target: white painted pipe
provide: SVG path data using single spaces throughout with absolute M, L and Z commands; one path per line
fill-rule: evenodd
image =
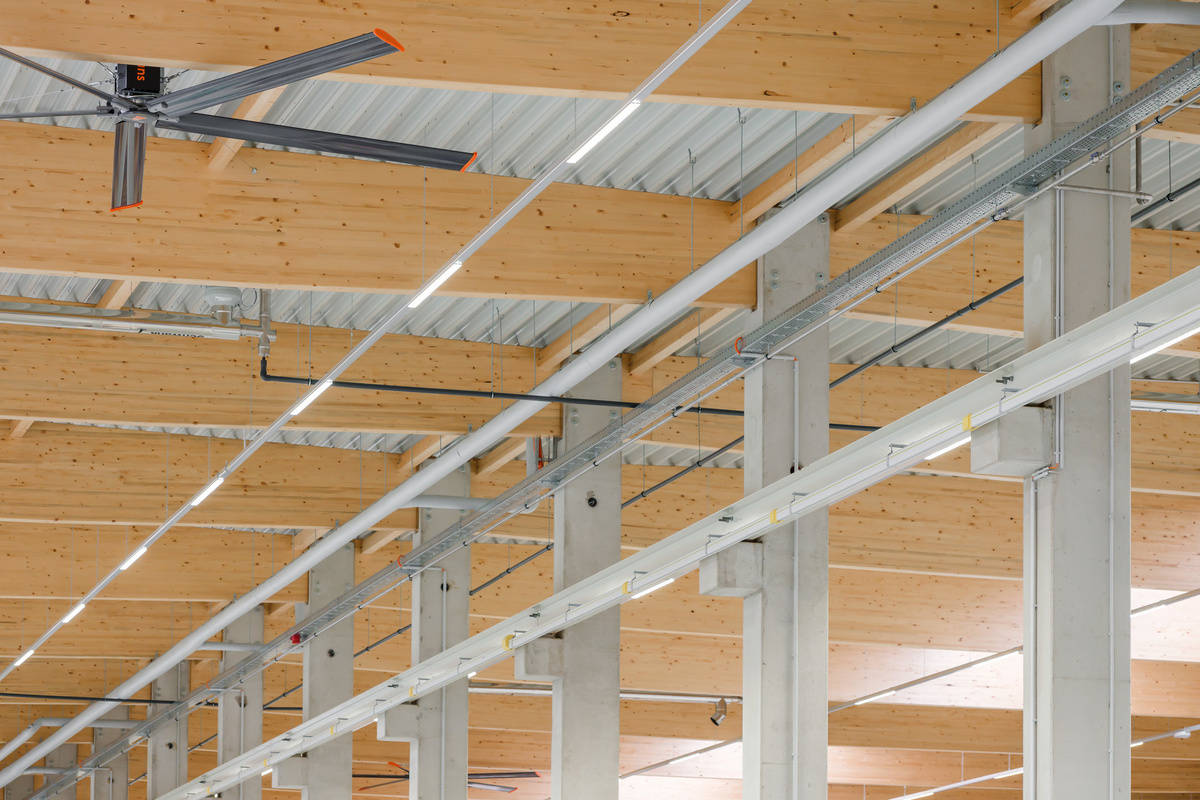
M 1167 24 L 1200 25 L 1200 4 L 1178 0 L 1127 0 L 1114 11 L 1102 19 L 1096 24 L 1110 26 L 1132 24 Z
M 26 742 L 40 729 L 46 727 L 57 727 L 65 725 L 71 722 L 73 718 L 65 717 L 60 718 L 52 717 L 38 718 L 15 736 L 0 749 L 0 761 L 4 760 L 13 752 Z M 111 728 L 128 729 L 141 724 L 140 720 L 97 719 L 90 722 L 86 727 L 99 728 Z
M 892 126 L 845 164 L 809 186 L 794 202 L 735 242 L 601 338 L 532 391 L 538 394 L 564 394 L 633 344 L 654 332 L 745 266 L 776 247 L 836 203 L 902 163 L 920 147 L 951 129 L 967 112 L 1115 9 L 1119 0 L 1074 0 L 929 102 Z M 411 506 L 412 500 L 475 456 L 494 445 L 547 404 L 543 402 L 524 400 L 515 402 L 473 433 L 464 437 L 435 460 L 340 527 L 327 534 L 274 575 L 227 606 L 110 692 L 116 696 L 131 696 L 170 669 L 257 604 L 261 604 L 399 508 Z M 102 700 L 91 705 L 61 729 L 0 772 L 0 787 L 8 784 L 24 770 L 118 704 Z

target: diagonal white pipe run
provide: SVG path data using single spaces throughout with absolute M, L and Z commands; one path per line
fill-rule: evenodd
M 967 112 L 1115 9 L 1119 0 L 1074 0 L 922 107 L 898 122 L 851 160 L 805 190 L 781 212 L 743 237 L 594 343 L 582 355 L 533 389 L 537 394 L 563 394 L 626 349 L 692 305 L 694 301 L 767 252 L 845 197 L 897 166 L 920 147 L 948 131 Z M 117 696 L 127 696 L 142 689 L 252 607 L 266 600 L 420 493 L 431 490 L 436 483 L 502 438 L 545 406 L 544 402 L 519 400 L 339 528 L 335 529 L 266 581 L 234 601 L 111 692 Z M 0 773 L 0 787 L 116 704 L 110 702 L 97 702 Z
M 1167 24 L 1200 25 L 1200 4 L 1181 0 L 1127 0 L 1111 13 L 1096 24 L 1110 26 L 1129 24 Z

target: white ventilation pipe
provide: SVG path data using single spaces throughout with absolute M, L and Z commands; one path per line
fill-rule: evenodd
M 894 124 L 854 157 L 805 189 L 792 203 L 727 248 L 595 342 L 580 355 L 531 391 L 538 394 L 564 394 L 629 347 L 650 335 L 748 264 L 783 243 L 788 237 L 847 196 L 858 191 L 902 163 L 924 145 L 951 130 L 968 111 L 1113 11 L 1119 0 L 1073 0 L 925 105 Z M 435 460 L 337 529 L 328 533 L 278 572 L 231 603 L 113 690 L 115 696 L 131 696 L 178 664 L 219 631 L 227 627 L 256 605 L 264 602 L 399 508 L 411 506 L 413 498 L 435 486 L 440 480 L 498 442 L 548 404 L 522 399 L 505 409 L 473 433 L 462 438 Z M 68 724 L 0 772 L 0 787 L 8 784 L 24 770 L 116 705 L 109 700 L 93 703 Z
M 1178 0 L 1127 0 L 1114 11 L 1102 19 L 1096 24 L 1110 26 L 1132 24 L 1167 24 L 1200 25 L 1200 4 Z
M 71 722 L 72 718 L 45 717 L 36 720 L 20 732 L 2 748 L 0 748 L 0 761 L 4 760 L 13 752 L 32 738 L 35 733 L 42 728 L 63 726 Z M 128 729 L 141 724 L 140 720 L 97 719 L 88 724 L 87 727 Z

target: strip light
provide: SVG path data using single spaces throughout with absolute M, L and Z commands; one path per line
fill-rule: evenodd
M 148 548 L 144 544 L 135 550 L 118 568 L 121 571 L 125 571 L 130 567 L 147 552 Z
M 867 696 L 855 701 L 853 705 L 858 706 L 877 701 L 897 694 L 898 690 L 894 689 Z
M 63 624 L 68 623 L 82 612 L 87 605 L 81 601 L 74 606 L 62 619 Z
M 674 582 L 675 578 L 670 578 L 653 585 L 637 593 L 632 595 L 631 599 L 638 599 L 658 590 Z
M 34 653 L 34 651 L 31 647 L 31 649 L 27 650 L 14 662 L 15 666 L 19 666 L 29 659 Z
M 635 99 L 626 103 L 616 114 L 577 149 L 567 160 L 567 164 L 576 164 L 611 133 L 634 112 L 640 107 L 642 101 Z
M 1200 327 L 1196 327 L 1180 335 L 1150 349 L 1145 352 L 1136 355 L 1131 358 L 1129 364 L 1135 364 L 1161 351 L 1195 335 L 1200 333 Z
M 211 481 L 190 503 L 193 508 L 198 506 L 214 492 L 218 488 L 222 485 L 225 479 L 224 475 L 219 475 Z
M 428 285 L 417 294 L 408 304 L 407 308 L 415 308 L 419 306 L 427 299 L 463 266 L 462 260 L 456 260 L 449 265 L 440 273 L 433 278 Z
M 333 380 L 327 378 L 319 383 L 314 391 L 301 400 L 291 411 L 290 414 L 293 418 L 302 412 L 323 393 L 332 386 Z
M 926 460 L 933 460 L 954 450 L 967 444 L 972 440 L 969 434 L 944 447 L 926 456 Z

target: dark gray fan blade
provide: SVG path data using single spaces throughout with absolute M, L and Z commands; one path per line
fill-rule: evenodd
M 157 126 L 192 133 L 232 138 L 338 154 L 376 159 L 398 163 L 463 171 L 474 159 L 474 153 L 421 146 L 231 118 L 199 114 L 188 114 L 176 120 L 159 119 Z
M 120 120 L 116 125 L 114 149 L 114 162 L 112 186 L 112 201 L 111 210 L 116 211 L 142 205 L 143 178 L 148 130 L 147 126 L 124 120 Z
M 467 787 L 480 790 L 495 791 L 507 793 L 515 792 L 518 787 L 505 786 L 497 784 L 484 783 L 468 780 Z
M 33 112 L 6 114 L 0 114 L 0 119 L 14 119 L 45 118 L 75 116 L 109 116 L 108 112 L 95 109 L 88 110 L 78 110 L 51 112 Z
M 124 99 L 87 84 L 5 49 L 0 48 L 0 56 L 6 57 L 34 70 L 53 78 L 71 85 L 81 90 L 102 98 L 114 106 L 124 110 L 132 110 L 135 106 Z
M 187 88 L 165 94 L 149 102 L 147 106 L 151 111 L 162 112 L 177 117 L 199 110 L 339 69 L 404 49 L 397 40 L 377 27 L 373 32 L 362 35 Z

